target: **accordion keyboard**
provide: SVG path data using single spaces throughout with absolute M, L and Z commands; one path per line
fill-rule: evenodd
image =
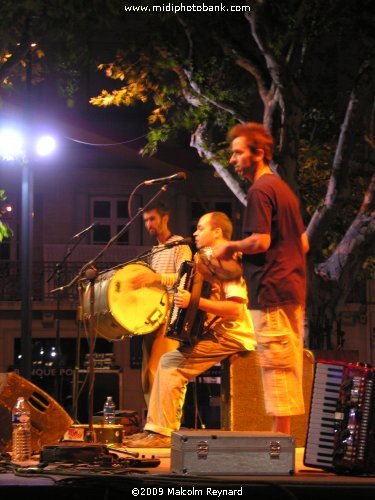
M 306 466 L 322 468 L 328 470 L 333 468 L 334 432 L 335 417 L 337 401 L 339 396 L 342 377 L 344 366 L 336 364 L 324 363 L 318 363 L 316 365 L 312 395 L 308 433 L 307 433 L 304 462 Z
M 359 473 L 375 473 L 375 450 L 373 445 L 375 433 L 375 418 L 374 414 L 375 398 L 375 370 L 363 364 L 357 364 L 338 362 L 318 361 L 316 365 L 304 459 L 304 464 L 311 467 L 316 467 L 342 474 Z

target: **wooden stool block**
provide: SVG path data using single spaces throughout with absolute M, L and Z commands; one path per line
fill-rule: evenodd
M 263 390 L 260 367 L 257 361 L 257 351 L 250 351 L 232 356 L 222 362 L 221 393 L 221 426 L 222 430 L 241 431 L 269 431 L 272 426 L 272 418 L 265 413 Z M 314 370 L 314 357 L 311 351 L 304 349 L 303 358 L 303 390 L 305 406 L 305 414 L 292 417 L 291 422 L 291 433 L 296 439 L 296 446 L 302 448 L 305 444 L 307 430 Z

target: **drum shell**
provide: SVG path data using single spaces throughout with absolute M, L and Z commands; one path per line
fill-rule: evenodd
M 94 309 L 95 327 L 97 334 L 109 340 L 118 340 L 135 335 L 143 335 L 153 332 L 165 321 L 169 306 L 168 294 L 165 288 L 160 284 L 138 288 L 133 287 L 132 280 L 137 274 L 146 272 L 151 275 L 155 273 L 147 264 L 140 262 L 125 265 L 121 268 L 103 273 L 97 279 L 94 286 Z M 83 301 L 83 315 L 86 320 L 90 318 L 90 286 L 85 291 Z
M 94 287 L 94 307 L 95 329 L 97 334 L 109 340 L 121 340 L 129 334 L 116 319 L 112 316 L 109 301 L 109 293 L 108 291 L 111 280 L 115 274 L 114 269 L 101 274 L 96 280 Z M 83 298 L 83 319 L 90 321 L 90 287 L 88 286 L 85 291 Z

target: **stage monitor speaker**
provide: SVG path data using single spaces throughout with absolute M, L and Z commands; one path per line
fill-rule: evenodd
M 272 418 L 265 413 L 263 391 L 260 368 L 258 364 L 256 350 L 232 356 L 222 362 L 221 397 L 221 426 L 222 430 L 241 431 L 269 431 L 272 426 Z M 291 433 L 296 439 L 296 447 L 303 447 L 305 443 L 308 425 L 308 421 L 314 372 L 314 357 L 311 351 L 304 349 L 303 358 L 303 388 L 305 407 L 305 414 L 292 417 L 291 422 Z
M 50 396 L 35 385 L 22 377 L 15 372 L 10 373 L 0 373 L 0 448 L 7 451 L 11 449 L 12 437 L 12 429 L 11 414 L 18 397 L 24 397 L 29 404 L 31 409 L 31 431 L 32 451 L 38 451 L 45 445 L 57 444 L 66 431 L 73 422 L 71 418 L 59 404 Z
M 118 370 L 95 370 L 94 392 L 93 405 L 93 411 L 94 415 L 103 410 L 103 407 L 107 396 L 112 396 L 114 402 L 117 410 L 122 408 L 122 373 Z M 79 381 L 78 385 L 79 389 L 79 393 L 77 413 L 77 418 L 80 423 L 88 423 L 88 411 L 89 407 L 88 398 L 88 391 L 89 381 L 88 372 L 85 370 L 79 370 Z

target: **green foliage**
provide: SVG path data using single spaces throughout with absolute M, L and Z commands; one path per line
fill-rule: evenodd
M 331 168 L 335 145 L 334 143 L 319 144 L 315 144 L 303 138 L 300 145 L 299 152 L 300 167 L 299 176 L 299 185 L 300 189 L 307 213 L 311 216 L 323 201 L 327 189 L 328 183 L 331 173 Z
M 0 7 L 0 27 L 2 35 L 0 54 L 1 87 L 9 92 L 13 89 L 22 89 L 25 81 L 25 69 L 27 62 L 27 50 L 31 42 L 36 44 L 36 49 L 33 49 L 32 76 L 34 86 L 44 79 L 52 72 L 57 79 L 58 88 L 68 105 L 72 105 L 75 96 L 81 84 L 82 69 L 91 65 L 96 66 L 99 62 L 92 50 L 92 41 L 98 32 L 110 29 L 114 20 L 118 26 L 118 21 L 121 11 L 121 4 L 116 0 L 106 0 L 104 4 L 98 0 L 55 0 L 49 3 L 42 0 L 30 0 L 21 3 L 8 0 L 3 0 Z M 6 57 L 12 64 L 5 65 Z M 9 71 L 5 71 L 6 67 L 10 67 Z
M 4 238 L 8 238 L 11 237 L 13 233 L 11 229 L 7 224 L 1 221 L 1 218 L 0 220 L 0 243 Z M 6 199 L 5 191 L 1 189 L 0 190 L 0 202 L 5 201 Z
M 4 238 L 8 238 L 11 234 L 11 231 L 9 227 L 1 221 L 0 222 L 0 243 Z
M 99 65 L 98 69 L 105 72 L 106 76 L 122 85 L 112 91 L 102 90 L 98 96 L 91 98 L 90 103 L 97 106 L 132 106 L 139 102 L 152 106 L 147 120 L 149 125 L 148 143 L 142 152 L 146 154 L 154 154 L 159 143 L 175 137 L 182 131 L 192 134 L 199 124 L 208 123 L 210 129 L 215 130 L 215 137 L 220 130 L 219 141 L 223 140 L 229 126 L 236 121 L 235 116 L 217 107 L 217 103 L 234 108 L 247 101 L 250 92 L 246 86 L 235 93 L 231 90 L 231 63 L 226 57 L 220 60 L 215 56 L 210 56 L 205 62 L 205 68 L 190 72 L 191 61 L 182 60 L 181 55 L 173 55 L 174 50 L 168 51 L 159 47 L 152 46 L 150 50 L 139 53 L 130 50 L 119 52 L 114 62 Z M 194 79 L 197 91 L 190 89 L 190 77 Z M 198 106 L 190 104 L 189 98 L 199 102 Z M 186 97 L 185 92 L 189 92 L 190 98 Z M 252 93 L 254 88 L 249 84 Z

